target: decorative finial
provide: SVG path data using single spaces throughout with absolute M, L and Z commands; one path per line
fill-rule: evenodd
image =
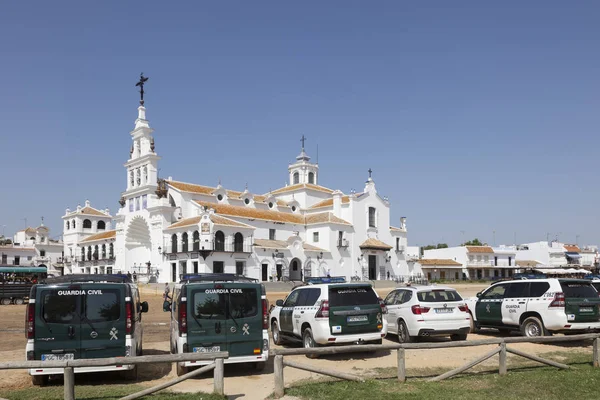
M 44 218 L 42 215 L 41 220 L 41 226 L 44 226 Z
M 140 105 L 143 106 L 144 104 L 144 86 L 145 82 L 150 78 L 148 77 L 143 77 L 143 71 L 140 75 L 140 79 L 139 82 L 137 82 L 135 86 L 140 86 L 140 96 L 141 94 Z
M 302 145 L 302 151 L 304 151 L 305 145 L 305 141 L 306 139 L 304 135 L 303 134 L 301 139 Z
M 368 171 L 369 175 L 369 178 L 373 177 L 372 176 L 372 172 L 373 172 L 371 168 L 370 167 Z
M 218 181 L 218 185 L 221 186 L 221 178 L 219 177 Z
M 248 184 L 246 181 L 245 188 L 246 192 L 248 189 Z

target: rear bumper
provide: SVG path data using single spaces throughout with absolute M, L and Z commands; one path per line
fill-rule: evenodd
M 563 332 L 578 332 L 576 331 L 586 332 L 593 331 L 600 332 L 600 322 L 584 322 L 586 323 L 578 322 L 580 323 L 565 322 L 565 324 L 561 326 L 546 327 L 549 331 L 558 333 Z
M 424 328 L 419 331 L 418 336 L 426 337 L 433 336 L 447 336 L 456 334 L 463 335 L 467 335 L 470 331 L 470 327 L 462 327 L 464 328 L 452 329 L 445 329 L 441 330 L 439 329 L 434 329 Z
M 470 317 L 465 317 L 461 319 L 441 321 L 409 321 L 407 325 L 410 336 L 445 336 L 458 333 L 468 333 L 470 329 Z
M 248 356 L 232 357 L 224 360 L 224 364 L 249 363 L 250 362 L 267 362 L 270 352 L 266 351 L 259 355 Z M 204 360 L 200 361 L 196 361 L 180 362 L 179 365 L 186 367 L 193 367 L 202 366 L 210 364 L 214 362 L 213 360 Z
M 335 344 L 345 344 L 361 342 L 374 341 L 379 340 L 386 336 L 387 332 L 387 321 L 384 318 L 382 331 L 352 334 L 346 334 L 342 333 L 337 335 L 331 335 L 330 330 L 329 321 L 327 320 L 311 326 L 314 341 L 320 345 Z
M 121 366 L 92 367 L 82 367 L 74 368 L 74 373 L 87 373 L 104 372 L 119 371 L 130 370 L 134 368 L 134 365 L 123 365 Z M 61 368 L 48 368 L 46 369 L 29 369 L 28 371 L 30 375 L 62 375 L 65 371 Z

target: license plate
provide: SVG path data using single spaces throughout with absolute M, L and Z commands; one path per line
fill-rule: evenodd
M 74 360 L 74 354 L 72 353 L 67 353 L 65 354 L 42 354 L 41 360 L 44 361 L 59 361 L 70 360 Z
M 204 353 L 220 352 L 220 346 L 213 346 L 211 347 L 195 347 L 193 348 L 193 352 Z
M 580 307 L 579 311 L 582 312 L 592 312 L 595 310 L 591 307 Z
M 441 314 L 447 313 L 451 313 L 453 312 L 453 308 L 437 308 L 436 307 L 435 312 Z
M 348 316 L 347 318 L 347 322 L 361 322 L 368 321 L 368 316 L 364 315 L 359 315 L 361 316 Z

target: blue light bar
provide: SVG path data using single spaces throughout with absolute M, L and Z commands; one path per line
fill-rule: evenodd
M 345 277 L 341 276 L 336 276 L 338 277 L 316 277 L 306 278 L 305 282 L 307 283 L 314 284 L 337 283 L 346 283 L 346 281 Z

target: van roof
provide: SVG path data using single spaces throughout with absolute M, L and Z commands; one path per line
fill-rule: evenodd
M 245 276 L 233 274 L 225 273 L 204 273 L 200 274 L 188 274 L 184 275 L 180 281 L 180 283 L 184 283 L 219 282 L 237 282 L 258 283 L 258 279 L 250 278 Z
M 43 279 L 40 283 L 50 284 L 69 283 L 84 283 L 88 282 L 93 283 L 132 283 L 132 280 L 123 274 L 73 274 L 71 275 L 66 275 L 62 276 Z

